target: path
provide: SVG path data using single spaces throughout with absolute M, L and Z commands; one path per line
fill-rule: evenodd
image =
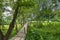
M 19 32 L 18 32 L 16 36 L 9 40 L 25 40 L 25 39 L 27 32 L 28 21 Z

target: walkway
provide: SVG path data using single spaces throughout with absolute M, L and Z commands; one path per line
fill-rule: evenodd
M 9 40 L 25 40 L 25 39 L 27 32 L 28 21 L 19 32 L 18 32 L 16 36 Z

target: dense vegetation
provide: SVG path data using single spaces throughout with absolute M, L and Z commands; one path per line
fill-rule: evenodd
M 12 32 L 9 39 L 13 37 L 17 34 L 18 30 L 19 32 L 21 28 L 21 25 L 18 24 L 17 29 L 16 31 L 16 25 L 14 28 L 12 31 Z M 2 29 L 3 35 L 5 35 L 9 27 L 8 26 L 10 25 L 4 25 L 4 27 Z
M 38 26 L 36 23 L 37 22 L 31 22 L 33 23 L 28 26 L 29 27 L 27 35 L 26 40 L 60 40 L 60 30 L 59 32 L 60 28 L 60 22 L 43 22 L 41 23 L 40 21 Z M 36 25 L 37 25 L 37 26 L 36 27 Z
M 28 30 L 27 31 L 26 40 L 60 40 L 59 36 L 60 38 L 60 0 L 0 0 L 0 40 L 8 40 L 16 35 L 19 30 L 23 27 L 26 22 L 30 22 L 28 25 L 28 29 L 27 27 Z

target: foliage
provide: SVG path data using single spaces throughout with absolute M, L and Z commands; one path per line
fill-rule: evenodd
M 4 25 L 4 28 L 2 28 L 2 31 L 4 35 L 5 35 L 9 27 L 8 26 L 10 25 Z M 16 27 L 14 27 L 13 31 L 10 36 L 9 38 L 11 38 L 15 36 L 16 34 Z M 21 30 L 21 25 L 19 23 L 17 27 L 19 32 L 20 28 Z
M 37 28 L 35 26 L 30 26 L 30 28 L 27 35 L 26 40 L 35 40 L 36 39 L 36 40 L 60 40 L 60 38 L 59 38 L 60 36 L 59 34 L 60 34 L 60 31 L 59 31 L 60 30 L 60 26 L 59 25 L 60 25 L 60 23 L 59 22 L 49 22 L 48 24 L 47 22 L 42 22 L 43 26 L 42 28 Z M 33 24 L 33 25 L 36 25 L 36 24 Z M 36 23 L 36 22 L 35 22 Z M 47 24 L 46 23 L 47 23 Z M 30 31 L 30 32 L 29 31 Z M 30 37 L 31 36 L 31 37 Z
M 10 28 L 11 27 L 11 29 L 12 29 L 15 23 L 17 24 L 24 24 L 26 21 L 38 21 L 36 23 L 34 22 L 31 23 L 31 25 L 28 25 L 32 27 L 28 27 L 28 33 L 27 34 L 26 40 L 60 40 L 59 37 L 60 37 L 59 33 L 60 34 L 60 31 L 59 31 L 60 29 L 59 28 L 60 23 L 59 22 L 49 22 L 49 21 L 54 21 L 54 20 L 60 21 L 60 10 L 57 9 L 58 6 L 58 4 L 60 1 L 59 0 L 57 1 L 57 0 L 49 0 L 49 1 L 48 0 L 16 0 L 15 2 L 14 0 L 0 0 L 0 25 L 8 25 L 6 26 L 6 29 Z M 7 32 L 7 30 L 4 30 L 2 29 L 3 34 L 5 35 L 4 33 L 6 33 L 7 32 L 7 35 L 9 31 Z M 13 30 L 13 33 L 11 33 L 12 34 L 11 37 L 15 35 L 15 30 Z M 11 7 L 12 10 L 9 10 L 7 7 Z M 17 15 L 15 15 L 16 19 L 14 19 L 14 14 L 17 14 Z M 11 23 L 11 26 L 10 27 L 8 27 L 10 24 Z M 10 13 L 12 15 L 8 16 L 9 14 Z M 18 5 L 18 9 L 17 10 L 15 10 L 17 8 Z M 16 20 L 16 22 L 14 22 L 13 20 Z M 1 27 L 5 29 L 5 27 Z M 7 12 L 4 14 L 4 12 Z M 44 22 L 44 21 L 47 21 L 47 22 Z M 7 15 L 6 17 L 5 15 Z M 6 36 L 7 37 L 8 35 Z M 58 2 L 58 3 L 57 2 Z M 53 10 L 54 9 L 54 10 Z M 56 10 L 55 10 L 56 9 Z M 17 12 L 17 13 L 16 12 Z M 3 15 L 4 14 L 4 15 Z M 1 29 L 0 29 L 1 30 Z M 11 31 L 11 30 L 10 30 Z M 29 36 L 29 37 L 28 37 Z M 56 39 L 55 39 L 56 38 Z

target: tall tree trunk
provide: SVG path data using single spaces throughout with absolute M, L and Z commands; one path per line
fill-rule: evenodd
M 3 40 L 4 36 L 0 28 L 0 40 Z
M 18 12 L 19 6 L 17 6 L 17 8 L 15 10 L 12 21 L 9 26 L 9 28 L 4 38 L 4 40 L 8 40 L 11 33 L 14 27 L 16 20 Z

